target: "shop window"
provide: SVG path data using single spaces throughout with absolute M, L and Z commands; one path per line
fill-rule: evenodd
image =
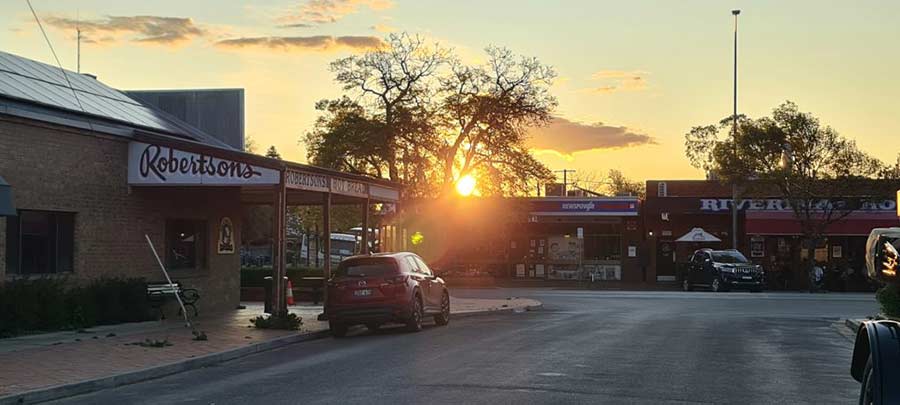
M 167 267 L 172 270 L 183 269 L 198 269 L 206 266 L 207 241 L 207 222 L 199 220 L 173 219 L 166 222 Z
M 7 217 L 7 253 L 6 257 L 7 272 L 11 274 L 27 275 L 32 274 L 49 274 L 73 271 L 74 231 L 74 213 L 46 211 L 19 210 L 17 217 Z
M 620 235 L 585 235 L 584 244 L 584 258 L 587 260 L 621 260 L 621 239 Z

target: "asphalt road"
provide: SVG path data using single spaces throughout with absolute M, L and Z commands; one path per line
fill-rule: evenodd
M 203 369 L 69 399 L 63 403 L 173 403 L 232 404 L 473 403 L 496 404 L 521 403 L 786 403 L 853 404 L 859 389 L 848 373 L 852 343 L 836 322 L 845 317 L 862 317 L 878 311 L 871 294 L 624 292 L 486 289 L 455 291 L 455 295 L 469 297 L 521 296 L 542 300 L 545 309 L 531 312 L 482 316 L 451 321 L 448 327 L 432 327 L 412 335 L 395 330 L 359 331 L 347 339 L 327 339 L 302 343 Z

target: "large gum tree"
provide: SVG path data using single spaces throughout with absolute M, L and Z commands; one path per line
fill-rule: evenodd
M 802 112 L 793 102 L 786 102 L 773 110 L 772 116 L 755 119 L 739 116 L 736 135 L 732 137 L 730 117 L 717 124 L 694 127 L 686 135 L 686 154 L 693 166 L 704 170 L 727 183 L 742 184 L 747 194 L 768 197 L 777 195 L 785 199 L 799 223 L 809 258 L 813 258 L 816 245 L 823 238 L 829 226 L 878 199 L 889 195 L 896 182 L 889 181 L 893 169 L 858 148 L 855 141 L 843 136 L 808 112 Z M 812 270 L 813 262 L 808 261 L 807 271 Z

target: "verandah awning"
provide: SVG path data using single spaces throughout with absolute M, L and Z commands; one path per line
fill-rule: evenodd
M 896 226 L 900 225 L 900 220 L 889 211 L 877 211 L 873 212 L 860 211 L 851 213 L 846 217 L 834 222 L 826 229 L 825 234 L 836 236 L 866 236 L 875 228 Z M 802 235 L 802 225 L 792 212 L 746 212 L 745 233 L 749 235 Z

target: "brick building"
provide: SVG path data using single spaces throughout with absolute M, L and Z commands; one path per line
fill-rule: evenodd
M 642 256 L 642 235 L 639 215 L 640 203 L 637 197 L 547 197 L 525 198 L 458 198 L 453 196 L 439 200 L 427 200 L 405 203 L 405 216 L 397 219 L 382 232 L 385 247 L 394 250 L 412 249 L 444 270 L 450 270 L 460 276 L 491 275 L 495 277 L 543 280 L 583 280 L 643 282 L 645 261 Z
M 0 217 L 0 282 L 21 277 L 64 277 L 74 283 L 106 276 L 142 277 L 152 282 L 165 279 L 144 236 L 149 236 L 174 279 L 201 291 L 200 311 L 231 309 L 238 305 L 240 257 L 237 251 L 241 238 L 241 206 L 247 204 L 302 205 L 361 204 L 367 221 L 369 204 L 398 201 L 399 192 L 392 184 L 324 169 L 247 154 L 151 106 L 142 103 L 87 76 L 0 52 L 0 176 L 10 184 L 17 216 Z M 284 229 L 284 215 L 274 222 Z
M 642 212 L 647 238 L 650 279 L 660 282 L 674 282 L 679 276 L 679 266 L 686 262 L 695 249 L 705 247 L 724 249 L 731 248 L 732 216 L 731 187 L 715 181 L 691 180 L 647 180 L 647 195 Z M 766 272 L 769 289 L 801 289 L 809 287 L 807 275 L 802 271 L 807 252 L 804 248 L 800 223 L 786 201 L 776 193 L 768 195 L 746 196 L 738 206 L 738 249 L 752 261 L 763 266 Z M 827 228 L 825 238 L 815 246 L 815 260 L 833 274 L 829 282 L 832 289 L 864 290 L 870 288 L 863 275 L 865 242 L 872 228 L 898 226 L 896 202 L 890 195 L 867 203 Z M 701 228 L 722 241 L 716 242 L 679 242 L 675 241 L 695 228 Z

